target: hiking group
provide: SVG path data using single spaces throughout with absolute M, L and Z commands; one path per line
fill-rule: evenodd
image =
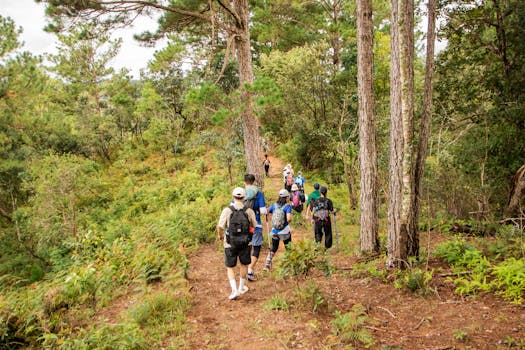
M 227 275 L 231 288 L 230 300 L 234 300 L 248 291 L 246 280 L 253 282 L 257 280 L 255 273 L 255 267 L 259 258 L 263 241 L 262 215 L 264 215 L 268 233 L 270 249 L 265 261 L 264 270 L 271 270 L 273 258 L 282 240 L 286 249 L 293 238 L 290 225 L 292 221 L 292 210 L 301 213 L 306 205 L 305 219 L 311 219 L 314 229 L 314 237 L 316 242 L 321 243 L 324 235 L 324 246 L 329 249 L 332 245 L 332 231 L 330 213 L 335 217 L 336 213 L 331 200 L 326 197 L 327 188 L 315 183 L 313 192 L 307 197 L 304 193 L 304 179 L 300 171 L 294 179 L 292 167 L 289 163 L 283 172 L 284 182 L 284 188 L 279 191 L 277 201 L 266 208 L 266 202 L 264 194 L 255 184 L 255 176 L 249 173 L 244 176 L 244 188 L 238 187 L 233 190 L 231 204 L 222 210 L 217 227 L 218 239 L 223 242 L 224 254 L 224 261 L 227 271 Z M 239 271 L 239 284 L 237 287 L 235 267 L 239 261 L 240 266 Z M 293 183 L 287 188 L 289 175 L 293 178 Z M 269 160 L 267 168 L 265 163 L 265 172 L 268 177 Z M 271 221 L 271 231 L 267 225 Z

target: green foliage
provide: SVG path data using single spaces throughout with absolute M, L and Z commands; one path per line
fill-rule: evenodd
M 148 349 L 149 345 L 138 325 L 125 323 L 123 324 L 94 326 L 86 329 L 80 329 L 77 333 L 71 334 L 66 337 L 62 337 L 52 333 L 45 334 L 40 337 L 41 347 L 44 349 L 50 349 L 71 350 L 75 349 L 86 350 L 90 349 L 103 350 L 108 350 L 112 349 L 121 350 L 129 349 L 138 350 Z
M 267 310 L 281 310 L 287 312 L 289 311 L 290 307 L 285 297 L 278 295 L 274 296 L 273 296 L 263 304 L 263 308 Z
M 325 249 L 321 245 L 310 240 L 302 240 L 296 243 L 292 242 L 288 247 L 281 259 L 279 261 L 277 267 L 278 275 L 282 278 L 303 276 L 301 277 L 306 277 L 314 268 L 323 271 L 327 277 L 333 272 L 334 268 L 330 261 L 329 255 Z
M 523 118 L 525 106 L 523 89 L 519 88 L 525 80 L 522 73 L 525 62 L 523 55 L 523 19 L 525 8 L 520 0 L 513 0 L 502 3 L 495 1 L 472 2 L 464 0 L 455 2 L 443 1 L 441 11 L 446 24 L 442 27 L 442 36 L 447 39 L 447 47 L 440 52 L 436 65 L 437 73 L 435 98 L 440 101 L 436 106 L 436 119 L 442 126 L 439 137 L 443 140 L 450 140 L 449 144 L 439 151 L 440 167 L 444 181 L 434 181 L 436 188 L 449 195 L 455 192 L 459 203 L 451 200 L 441 201 L 447 205 L 449 212 L 466 218 L 469 211 L 478 211 L 477 200 L 483 203 L 490 199 L 490 212 L 501 213 L 508 199 L 508 180 L 523 163 L 521 156 L 525 149 Z M 465 131 L 458 139 L 456 130 L 460 129 Z M 501 51 L 491 49 L 502 45 L 506 48 Z
M 468 335 L 467 331 L 460 329 L 456 329 L 452 330 L 452 332 L 453 335 L 456 340 L 467 343 L 470 340 Z
M 443 259 L 448 263 L 453 265 L 459 262 L 463 257 L 466 251 L 475 249 L 475 248 L 464 240 L 459 239 L 454 239 L 438 245 L 435 250 L 434 254 L 438 257 Z
M 300 286 L 298 285 L 295 289 L 294 294 L 295 296 L 293 305 L 298 308 L 307 310 L 314 313 L 327 311 L 329 307 L 328 301 L 323 294 L 320 288 L 315 281 L 307 281 L 306 286 Z
M 370 277 L 377 278 L 385 282 L 387 281 L 387 277 L 389 273 L 388 270 L 384 267 L 384 263 L 378 259 L 374 259 L 372 260 L 353 264 L 351 272 L 351 276 L 357 278 L 361 278 Z
M 135 305 L 127 311 L 128 317 L 141 327 L 149 326 L 164 327 L 173 322 L 177 322 L 181 323 L 185 321 L 184 312 L 189 306 L 188 300 L 184 297 L 178 297 L 173 295 L 173 293 L 163 292 L 159 292 L 148 296 L 137 305 Z
M 517 304 L 521 304 L 523 300 L 523 295 L 525 288 L 525 264 L 523 258 L 508 257 L 501 261 L 496 260 L 492 261 L 479 250 L 468 244 L 465 241 L 456 240 L 446 242 L 440 245 L 436 249 L 436 255 L 442 258 L 451 264 L 454 271 L 458 274 L 456 278 L 451 278 L 457 286 L 456 291 L 462 294 L 475 294 L 481 291 L 493 291 L 500 295 L 505 299 Z M 501 259 L 498 253 L 494 258 Z
M 343 344 L 349 344 L 357 348 L 363 347 L 368 348 L 374 345 L 375 341 L 370 331 L 365 328 L 365 323 L 369 321 L 364 307 L 359 304 L 355 304 L 349 312 L 345 313 L 338 311 L 334 312 L 334 319 L 329 322 L 332 327 L 332 332 L 336 337 L 337 341 Z
M 517 304 L 522 304 L 525 293 L 525 259 L 523 258 L 519 259 L 509 258 L 494 266 L 492 270 L 492 274 L 495 278 L 493 284 L 497 291 L 496 293 L 502 295 L 505 299 Z
M 399 273 L 394 285 L 398 288 L 406 288 L 412 292 L 416 292 L 420 295 L 424 296 L 430 294 L 433 290 L 430 285 L 433 277 L 433 270 L 429 271 L 426 271 L 419 268 L 410 268 L 406 270 Z

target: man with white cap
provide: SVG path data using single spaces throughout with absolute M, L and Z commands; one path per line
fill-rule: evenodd
M 246 285 L 246 278 L 248 266 L 251 261 L 251 249 L 250 242 L 257 223 L 254 211 L 244 206 L 244 201 L 246 194 L 243 188 L 238 187 L 233 190 L 233 204 L 223 209 L 217 227 L 218 238 L 223 241 L 224 251 L 224 259 L 227 270 L 227 274 L 231 288 L 230 301 L 249 291 Z M 239 284 L 237 288 L 234 268 L 237 264 L 238 259 L 240 263 Z

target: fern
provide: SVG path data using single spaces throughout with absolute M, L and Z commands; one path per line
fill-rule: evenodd
M 492 274 L 495 278 L 492 285 L 498 290 L 497 294 L 502 295 L 504 299 L 511 301 L 516 304 L 521 304 L 522 302 L 525 289 L 525 259 L 520 259 L 510 258 L 495 266 L 492 270 Z
M 330 323 L 332 327 L 332 333 L 343 343 L 350 343 L 356 347 L 363 346 L 367 348 L 374 345 L 374 339 L 371 333 L 365 328 L 365 324 L 368 320 L 364 306 L 357 304 L 353 306 L 351 311 L 343 314 L 338 311 L 334 312 L 334 319 Z

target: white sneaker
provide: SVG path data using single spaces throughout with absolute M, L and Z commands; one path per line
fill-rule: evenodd
M 229 295 L 228 299 L 229 297 L 229 300 L 233 300 L 236 299 L 239 294 L 239 292 L 237 291 L 233 292 Z
M 244 294 L 250 289 L 246 286 L 247 285 L 243 286 L 243 288 L 238 290 L 237 292 L 237 296 L 239 296 Z

